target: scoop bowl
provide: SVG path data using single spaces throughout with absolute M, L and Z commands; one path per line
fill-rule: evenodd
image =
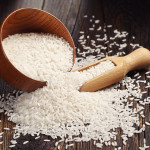
M 3 50 L 2 40 L 10 35 L 16 34 L 19 33 L 40 32 L 54 34 L 58 36 L 59 37 L 63 37 L 70 45 L 73 49 L 73 63 L 74 65 L 75 57 L 75 46 L 72 38 L 69 32 L 63 23 L 58 19 L 49 13 L 45 12 L 45 11 L 34 8 L 22 8 L 17 10 L 16 10 L 7 16 L 6 18 L 1 25 L 0 30 L 0 77 L 13 87 L 20 90 L 30 92 L 34 91 L 39 88 L 41 88 L 46 85 L 46 81 L 41 81 L 35 80 L 25 75 L 15 68 L 15 67 L 9 60 L 5 53 L 4 48 Z
M 74 72 L 77 71 L 82 71 L 90 68 L 91 67 L 96 65 L 103 61 L 110 60 L 115 66 L 114 68 L 103 73 L 85 82 L 80 88 L 80 92 L 93 92 L 97 91 L 116 83 L 120 81 L 124 78 L 127 73 L 133 70 L 142 69 L 149 69 L 150 67 L 150 52 L 148 49 L 144 48 L 138 48 L 131 53 L 125 56 L 121 57 L 107 57 L 103 59 L 99 60 L 95 62 L 79 68 L 78 68 L 72 71 Z

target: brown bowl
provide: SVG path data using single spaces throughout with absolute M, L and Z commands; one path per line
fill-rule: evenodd
M 42 87 L 46 85 L 46 81 L 44 82 L 36 80 L 33 79 L 25 75 L 18 70 L 13 65 L 9 60 L 6 55 L 3 49 L 2 42 L 3 39 L 10 35 L 16 34 L 18 33 L 37 32 L 41 32 L 55 34 L 60 37 L 63 37 L 70 45 L 73 49 L 73 62 L 74 64 L 75 56 L 75 46 L 72 38 L 69 32 L 62 22 L 52 15 L 42 10 L 37 9 L 33 8 L 22 8 L 13 12 L 9 15 L 7 17 L 3 22 L 1 25 L 0 30 L 0 77 L 13 87 L 23 91 L 27 91 L 30 92 Z

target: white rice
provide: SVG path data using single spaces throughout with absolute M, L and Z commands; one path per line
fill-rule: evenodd
M 10 130 L 10 128 L 5 128 L 5 127 L 2 129 L 6 130 Z
M 49 135 L 53 138 L 57 138 L 57 135 L 62 139 L 54 144 L 60 148 L 58 144 L 66 138 L 65 142 L 72 141 L 77 141 L 75 142 L 94 140 L 94 144 L 100 148 L 104 145 L 102 144 L 108 145 L 117 146 L 115 129 L 121 128 L 123 132 L 122 138 L 124 146 L 129 138 L 135 133 L 140 133 L 145 131 L 145 125 L 139 130 L 135 130 L 134 125 L 140 125 L 137 113 L 144 109 L 141 105 L 137 104 L 137 109 L 132 109 L 133 103 L 129 103 L 127 100 L 130 96 L 130 100 L 134 101 L 141 99 L 142 95 L 139 84 L 136 80 L 126 76 L 120 83 L 100 91 L 92 93 L 81 93 L 78 91 L 81 85 L 88 80 L 115 67 L 114 64 L 108 60 L 83 72 L 66 72 L 72 67 L 72 49 L 66 41 L 53 35 L 31 33 L 29 34 L 17 34 L 9 37 L 4 40 L 3 43 L 6 53 L 15 67 L 25 74 L 35 79 L 48 81 L 48 86 L 31 93 L 25 93 L 18 97 L 17 100 L 12 102 L 12 97 L 9 99 L 11 103 L 4 103 L 3 105 L 9 117 L 9 120 L 16 123 L 14 139 L 17 139 L 20 135 L 20 133 L 26 134 L 37 135 L 36 139 L 40 138 L 39 133 Z M 92 48 L 88 46 L 85 47 L 86 41 L 84 41 L 84 37 L 89 38 L 89 35 L 85 35 L 82 30 L 79 43 L 83 46 L 83 48 L 88 50 L 87 52 L 83 52 L 78 48 L 78 52 L 85 58 L 87 53 L 96 51 L 99 55 L 95 56 L 88 56 L 85 61 L 82 57 L 75 60 L 79 62 L 76 67 L 104 57 L 108 55 L 101 51 L 107 49 L 107 46 L 102 45 L 97 45 L 97 41 L 107 43 L 109 42 L 106 33 L 102 37 L 104 38 L 98 38 L 92 42 Z M 116 38 L 126 38 L 128 34 L 126 31 L 121 32 L 114 29 L 114 37 L 110 37 L 113 43 Z M 127 44 L 110 43 L 112 47 L 116 45 L 121 49 L 126 48 Z M 14 59 L 14 51 L 21 56 Z M 127 88 L 123 90 L 116 89 L 122 85 Z M 138 44 L 131 44 L 132 47 L 139 46 Z M 141 78 L 140 74 L 136 75 L 137 79 Z M 34 64 L 30 63 L 34 57 Z M 120 52 L 115 55 L 122 55 L 122 53 Z M 102 29 L 100 25 L 97 31 Z M 26 58 L 22 61 L 20 58 Z M 29 143 L 26 140 L 24 144 Z M 38 71 L 37 67 L 41 67 Z M 109 131 L 113 129 L 113 133 Z M 82 137 L 78 137 L 81 133 Z M 110 142 L 113 138 L 114 142 Z M 66 148 L 70 147 L 66 144 Z M 104 33 L 106 30 L 104 27 Z M 71 143 L 70 146 L 74 146 Z M 94 28 L 90 31 L 94 30 Z
M 24 73 L 26 75 L 35 79 L 40 80 L 44 80 L 45 73 L 46 74 L 52 70 L 55 70 L 66 71 L 71 67 L 72 63 L 72 49 L 69 45 L 65 40 L 54 35 L 33 33 L 26 33 L 24 34 L 18 34 L 11 36 L 10 36 L 5 39 L 4 39 L 2 43 L 6 54 L 9 59 L 17 69 Z M 62 62 L 55 65 L 57 61 L 58 61 Z M 15 50 L 16 44 L 18 49 L 19 50 Z M 11 54 L 15 53 L 15 57 Z M 63 53 L 60 53 L 61 50 L 63 50 Z M 54 50 L 57 49 L 57 51 Z
M 16 146 L 15 145 L 11 145 L 8 147 L 12 148 Z
M 10 140 L 11 144 L 15 145 L 16 143 L 17 145 L 17 141 L 15 140 L 11 140 L 11 142 Z
M 35 136 L 35 139 L 39 139 L 40 137 L 41 136 L 37 136 L 36 138 Z
M 46 142 L 47 142 L 51 141 L 48 139 L 43 140 Z
M 84 14 L 84 18 L 87 18 L 89 16 L 85 15 Z
M 97 25 L 100 21 L 101 20 L 95 20 L 95 22 Z
M 25 144 L 29 143 L 29 141 L 25 141 L 25 142 L 22 143 Z

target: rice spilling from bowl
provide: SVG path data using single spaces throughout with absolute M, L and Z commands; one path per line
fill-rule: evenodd
M 28 76 L 34 79 L 39 80 L 47 80 L 47 75 L 51 73 L 52 69 L 55 72 L 60 72 L 58 71 L 65 72 L 72 67 L 73 61 L 73 51 L 69 44 L 62 38 L 57 37 L 56 35 L 41 33 L 25 33 L 23 34 L 16 34 L 12 36 L 10 36 L 6 38 L 2 41 L 3 47 L 7 56 L 10 61 L 19 71 Z
M 61 140 L 54 144 L 58 146 L 61 141 L 70 142 L 89 141 L 93 139 L 96 146 L 101 148 L 103 144 L 107 145 L 117 146 L 116 137 L 118 133 L 114 130 L 120 127 L 123 131 L 122 137 L 123 143 L 126 144 L 127 137 L 131 137 L 134 133 L 138 132 L 133 125 L 140 125 L 138 114 L 144 107 L 138 105 L 138 110 L 132 108 L 133 104 L 133 99 L 138 99 L 142 98 L 142 94 L 139 83 L 137 80 L 126 77 L 119 83 L 103 90 L 95 92 L 80 92 L 78 91 L 82 84 L 88 80 L 105 72 L 115 67 L 111 61 L 107 60 L 82 72 L 68 72 L 72 65 L 73 52 L 72 49 L 65 40 L 56 36 L 48 34 L 26 33 L 24 34 L 16 34 L 4 39 L 3 44 L 6 53 L 8 57 L 17 69 L 18 69 L 29 77 L 40 80 L 47 80 L 47 86 L 30 93 L 24 93 L 14 101 L 15 97 L 11 96 L 8 96 L 8 101 L 4 102 L 0 101 L 0 105 L 5 109 L 10 121 L 16 123 L 14 139 L 17 139 L 21 133 L 25 134 L 37 135 L 38 139 L 40 133 L 48 135 L 55 139 L 60 136 Z M 126 86 L 124 90 L 119 89 L 120 86 Z M 144 126 L 140 129 L 144 131 Z M 132 101 L 128 101 L 129 98 Z

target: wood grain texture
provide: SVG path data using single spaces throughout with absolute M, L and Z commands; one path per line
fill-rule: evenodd
M 30 7 L 37 8 L 41 9 L 43 2 L 43 0 L 20 0 L 22 1 L 18 0 L 12 0 L 14 1 L 10 0 L 0 0 L 0 14 L 1 12 L 0 18 L 0 22 L 2 22 L 7 16 L 8 15 L 13 11 L 20 8 L 25 7 Z
M 150 49 L 150 37 L 149 39 L 150 30 L 149 25 L 150 27 L 150 20 L 148 19 L 150 16 L 150 8 L 149 10 L 150 3 L 149 1 L 135 0 L 129 1 L 131 0 L 112 0 L 111 2 L 108 0 L 103 0 L 104 19 L 106 24 L 106 26 L 110 24 L 113 25 L 113 29 L 118 29 L 121 31 L 126 31 L 129 33 L 127 41 L 127 45 L 128 45 L 126 49 L 123 50 L 127 53 L 128 53 L 132 51 L 132 49 L 129 43 L 137 43 L 143 46 L 148 49 Z M 131 139 L 130 137 L 127 143 L 127 146 L 123 146 L 123 150 L 138 150 L 139 146 L 143 147 L 143 139 L 146 138 L 147 144 L 148 145 L 150 145 L 150 140 L 149 136 L 150 130 L 149 126 L 146 126 L 146 131 L 140 134 L 135 134 Z M 146 105 L 145 108 L 145 113 L 146 117 L 144 118 L 140 117 L 140 127 L 142 127 L 142 122 L 145 120 L 150 120 L 150 115 L 149 111 L 150 107 Z M 112 29 L 107 28 L 107 34 L 109 38 L 114 34 L 111 31 Z M 145 79 L 144 72 L 145 71 L 140 71 L 141 76 L 143 74 L 142 79 Z M 114 49 L 113 49 L 115 53 L 119 50 L 118 49 L 114 47 Z M 119 128 L 117 131 L 119 134 L 121 131 Z M 132 39 L 132 35 L 133 36 L 137 37 L 134 39 Z M 121 140 L 119 140 L 120 145 L 122 146 Z M 135 102 L 134 103 L 135 108 L 137 104 L 136 102 Z M 143 88 L 141 84 L 141 88 L 144 89 L 144 86 Z M 132 72 L 130 75 L 132 76 Z M 146 81 L 149 82 L 149 80 Z
M 126 31 L 130 33 L 127 40 L 128 47 L 123 50 L 127 53 L 132 51 L 131 47 L 129 43 L 138 43 L 146 48 L 150 49 L 150 8 L 150 1 L 146 0 L 145 1 L 141 0 L 93 0 L 45 0 L 21 0 L 4 0 L 6 1 L 0 0 L 0 19 L 1 21 L 11 12 L 15 9 L 22 7 L 31 7 L 42 8 L 47 11 L 53 14 L 61 20 L 67 27 L 72 34 L 75 43 L 77 48 L 80 48 L 82 52 L 83 50 L 80 44 L 78 44 L 79 32 L 84 30 L 86 35 L 90 35 L 90 39 L 96 38 L 93 36 L 99 32 L 91 32 L 87 29 L 93 24 L 88 21 L 93 15 L 97 18 L 101 20 L 100 24 L 103 26 L 105 22 L 106 25 L 112 24 L 113 26 L 111 29 L 106 27 L 106 31 L 108 39 L 113 35 L 112 30 L 117 29 L 121 31 Z M 18 143 L 15 148 L 12 148 L 12 150 L 57 150 L 54 145 L 58 139 L 54 140 L 44 135 L 41 135 L 41 138 L 36 140 L 30 134 L 25 136 L 21 136 L 17 141 Z M 146 126 L 145 132 L 141 134 L 136 134 L 131 138 L 129 138 L 126 146 L 123 145 L 122 140 L 118 135 L 117 140 L 119 146 L 121 146 L 123 150 L 138 150 L 139 146 L 143 146 L 143 140 L 145 137 L 148 145 L 150 145 L 150 126 Z M 75 147 L 70 147 L 69 150 L 100 150 L 93 145 L 92 139 L 90 142 L 84 143 L 86 142 L 75 143 Z M 12 138 L 12 131 L 6 131 L 3 138 L 4 144 L 0 146 L 0 150 L 9 150 L 10 141 Z M 0 124 L 0 132 L 2 132 L 4 127 L 8 127 L 13 128 L 14 124 L 7 121 L 7 117 L 1 113 L 0 118 L 3 121 Z M 150 106 L 146 104 L 145 109 L 145 118 L 140 118 L 140 127 L 142 127 L 142 123 L 144 120 L 149 121 L 150 119 Z M 13 90 L 0 79 L 0 93 L 6 93 Z M 104 146 L 101 150 L 113 150 L 113 147 L 108 147 Z M 65 150 L 65 144 L 63 141 L 61 144 L 61 150 Z M 117 128 L 117 132 L 120 136 L 122 134 L 122 130 Z M 140 71 L 143 80 L 145 78 L 144 71 Z M 50 139 L 52 142 L 44 142 L 43 139 Z M 22 143 L 27 140 L 31 141 L 25 145 Z M 114 54 L 118 51 L 117 47 L 114 47 Z M 88 19 L 82 18 L 83 16 L 88 14 Z M 134 72 L 130 72 L 129 76 L 133 77 Z M 106 52 L 110 51 L 109 44 L 107 44 L 108 48 Z M 131 36 L 135 36 L 136 38 L 134 41 Z M 148 96 L 150 96 L 150 91 L 148 91 Z M 77 57 L 81 57 L 78 53 Z M 135 107 L 137 102 L 134 102 Z M 146 80 L 149 82 L 150 78 Z M 144 89 L 143 85 L 140 87 Z M 88 42 L 89 46 L 90 44 L 89 40 Z M 94 52 L 93 55 L 97 55 Z M 102 35 L 105 33 L 101 33 Z
M 63 1 L 59 0 L 54 0 L 56 1 L 49 0 L 45 0 L 44 6 L 43 9 L 44 10 L 48 12 L 53 14 L 54 15 L 63 22 L 70 32 L 71 34 L 73 31 L 73 27 L 74 29 L 75 24 L 79 11 L 81 0 L 66 0 L 68 1 L 61 0 Z
M 81 46 L 78 42 L 79 35 L 80 37 L 79 31 L 83 31 L 85 32 L 85 36 L 91 35 L 90 36 L 88 40 L 87 45 L 88 46 L 90 46 L 90 41 L 91 39 L 96 40 L 95 38 L 95 34 L 99 34 L 98 30 L 93 32 L 89 31 L 89 28 L 92 26 L 93 22 L 90 22 L 90 19 L 92 19 L 92 15 L 93 16 L 98 19 L 100 20 L 100 21 L 99 25 L 103 27 L 104 26 L 103 11 L 102 1 L 100 0 L 92 0 L 94 1 L 88 0 L 82 0 L 80 7 L 80 9 L 78 13 L 78 15 L 75 26 L 74 25 L 74 29 L 72 33 L 72 36 L 74 40 L 76 47 L 80 49 L 82 53 L 83 50 Z M 102 37 L 104 36 L 104 32 L 102 29 L 101 33 Z M 88 15 L 88 18 L 84 18 L 84 15 Z M 77 57 L 81 57 L 80 56 L 77 52 Z M 92 55 L 96 55 L 95 51 Z M 101 44 L 104 44 L 104 42 L 101 42 Z

